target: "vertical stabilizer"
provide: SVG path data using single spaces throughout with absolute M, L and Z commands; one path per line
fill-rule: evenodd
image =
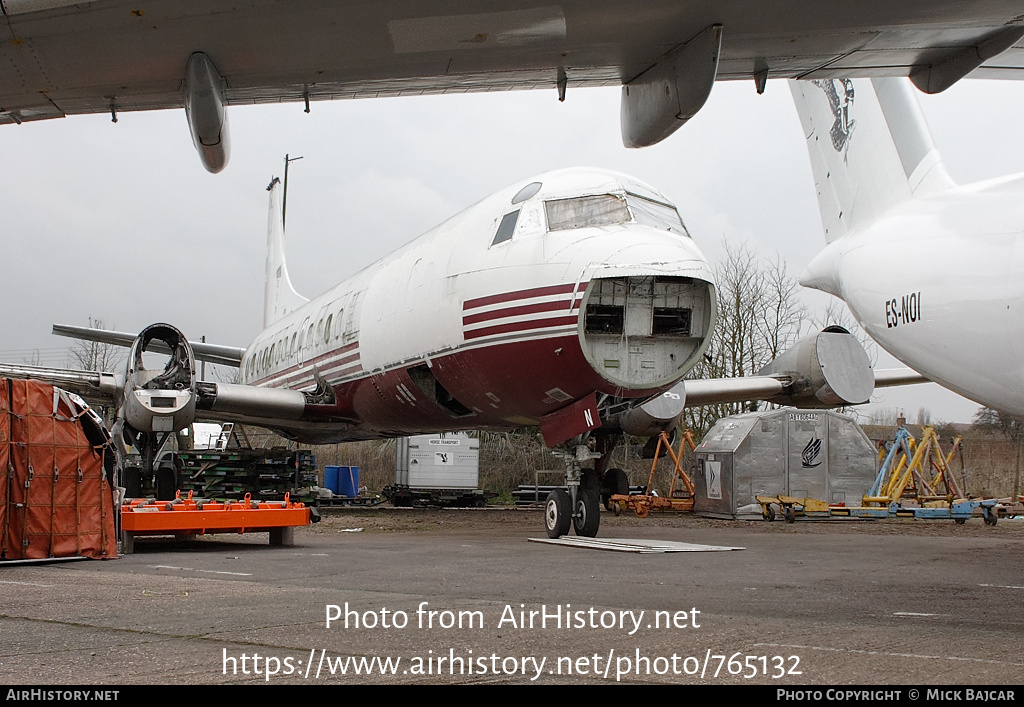
M 941 190 L 954 186 L 943 166 L 909 82 L 904 79 L 859 80 L 829 79 L 809 81 L 790 81 L 790 86 L 805 135 L 827 242 L 831 242 L 862 226 L 887 209 L 914 196 Z
M 263 326 L 267 327 L 287 314 L 293 311 L 308 301 L 294 290 L 287 271 L 284 248 L 284 229 L 282 215 L 281 194 L 282 185 L 279 179 L 274 178 L 268 187 L 269 197 L 269 209 L 265 282 L 265 301 Z

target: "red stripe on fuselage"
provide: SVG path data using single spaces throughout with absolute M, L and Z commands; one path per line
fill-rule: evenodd
M 572 310 L 578 308 L 582 300 L 578 299 L 571 303 L 567 300 L 559 300 L 511 307 L 475 314 L 463 316 L 463 322 L 464 326 L 486 321 L 541 312 L 561 310 Z M 566 307 L 567 303 L 571 306 Z
M 465 301 L 463 307 L 464 311 L 494 304 L 532 298 L 562 294 L 566 294 L 585 289 L 587 283 L 582 282 L 578 284 L 563 284 L 529 289 L 482 297 Z
M 491 335 L 511 332 L 533 330 L 557 326 L 574 325 L 578 322 L 576 316 L 562 317 L 524 321 L 492 326 L 465 332 L 464 337 L 468 340 Z

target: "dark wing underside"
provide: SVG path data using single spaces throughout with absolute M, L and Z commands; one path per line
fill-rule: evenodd
M 754 0 L 565 0 L 546 4 L 521 0 L 482 0 L 341 2 L 250 0 L 100 0 L 80 4 L 69 0 L 0 0 L 0 124 L 81 114 L 183 107 L 182 86 L 189 55 L 200 50 L 208 55 L 226 81 L 226 102 L 237 104 L 555 87 L 563 71 L 570 87 L 619 85 L 642 74 L 660 57 L 714 23 L 723 25 L 718 79 L 749 79 L 766 68 L 772 78 L 825 78 L 908 75 L 913 68 L 934 64 L 960 49 L 976 46 L 1020 19 L 1019 0 L 924 0 L 809 3 L 799 0 L 766 3 Z M 969 76 L 991 78 L 1024 78 L 1024 42 L 1017 40 L 1009 50 L 987 60 Z

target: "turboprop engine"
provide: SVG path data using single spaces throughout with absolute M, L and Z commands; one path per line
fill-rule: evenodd
M 131 347 L 125 381 L 123 399 L 119 416 L 135 432 L 149 434 L 163 433 L 168 434 L 181 430 L 194 421 L 196 408 L 196 382 L 194 353 L 185 336 L 175 327 L 165 324 L 154 324 L 143 330 Z M 168 356 L 154 367 L 154 359 Z
M 803 339 L 758 372 L 757 376 L 768 376 L 788 381 L 781 395 L 767 398 L 769 402 L 802 407 L 833 407 L 866 403 L 874 390 L 875 381 L 871 363 L 862 345 L 849 331 L 839 326 L 832 326 Z
M 685 407 L 714 403 L 762 400 L 782 405 L 825 408 L 866 403 L 874 390 L 875 378 L 870 361 L 860 342 L 843 327 L 832 326 L 804 338 L 753 376 L 729 379 L 680 381 L 670 390 L 624 409 L 611 409 L 602 419 L 602 426 L 608 430 L 619 430 L 635 436 L 652 437 L 678 426 Z

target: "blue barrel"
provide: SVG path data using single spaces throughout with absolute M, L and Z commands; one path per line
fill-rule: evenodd
M 325 466 L 324 481 L 324 487 L 328 489 L 334 494 L 338 494 L 338 486 L 339 466 Z
M 334 492 L 343 497 L 354 498 L 358 496 L 359 482 L 359 466 L 340 466 L 335 469 L 337 469 L 337 490 Z

